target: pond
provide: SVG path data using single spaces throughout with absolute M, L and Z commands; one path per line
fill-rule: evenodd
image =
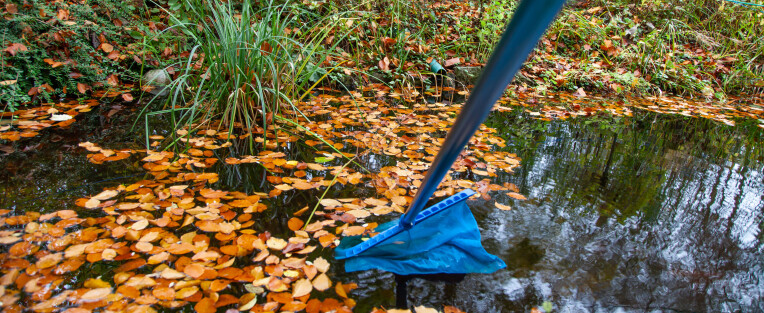
M 497 211 L 490 201 L 469 201 L 480 226 L 485 248 L 507 262 L 507 269 L 490 275 L 468 275 L 465 281 L 452 286 L 420 280 L 409 283 L 410 302 L 432 306 L 452 305 L 470 312 L 511 312 L 528 311 L 548 300 L 561 312 L 603 311 L 640 312 L 656 310 L 667 312 L 741 312 L 763 310 L 764 296 L 764 201 L 762 146 L 755 128 L 749 133 L 705 120 L 652 114 L 641 114 L 634 118 L 618 121 L 585 119 L 547 122 L 529 119 L 525 116 L 492 115 L 487 124 L 505 132 L 509 150 L 517 151 L 523 162 L 514 175 L 502 175 L 498 180 L 515 183 L 529 200 L 516 202 L 503 195 L 495 201 L 513 204 L 513 211 Z M 391 303 L 394 292 L 392 274 L 360 273 L 363 296 L 359 304 L 380 305 Z
M 492 183 L 514 183 L 528 199 L 521 201 L 497 192 L 492 199 L 467 201 L 480 226 L 485 249 L 507 262 L 507 269 L 488 275 L 472 274 L 456 285 L 415 279 L 409 283 L 409 304 L 441 308 L 448 304 L 469 312 L 526 312 L 547 302 L 560 312 L 601 311 L 641 312 L 646 311 L 684 312 L 691 311 L 747 312 L 764 310 L 764 190 L 762 133 L 755 126 L 742 123 L 735 128 L 703 119 L 636 111 L 634 117 L 599 116 L 564 120 L 542 121 L 519 109 L 510 112 L 494 113 L 487 122 L 508 144 L 500 150 L 517 154 L 523 161 L 513 174 L 499 173 Z M 142 180 L 143 173 L 137 158 L 94 166 L 83 155 L 73 152 L 79 142 L 90 141 L 109 146 L 140 148 L 128 127 L 133 117 L 128 111 L 104 118 L 113 104 L 104 104 L 100 111 L 85 116 L 69 130 L 45 133 L 25 145 L 31 148 L 2 158 L 2 204 L 18 213 L 30 210 L 45 212 L 71 207 L 75 199 L 99 193 L 104 187 Z M 331 248 L 316 253 L 332 261 L 331 279 L 359 284 L 350 295 L 357 301 L 356 312 L 368 312 L 374 307 L 391 308 L 395 302 L 394 275 L 376 271 L 344 273 L 340 261 L 333 261 Z M 305 193 L 291 193 L 269 200 L 268 207 L 284 207 L 270 212 L 255 227 L 286 238 L 291 231 L 284 226 L 294 211 L 314 203 L 321 194 L 316 190 Z M 267 192 L 264 170 L 255 165 L 220 165 L 213 168 L 221 177 L 216 189 Z M 394 160 L 380 153 L 361 158 L 371 170 L 395 164 Z M 334 188 L 330 197 L 364 197 L 373 193 L 358 187 Z M 495 202 L 511 205 L 511 211 L 496 210 Z M 80 279 L 92 277 L 98 273 L 84 273 Z M 302 149 L 288 148 L 299 156 Z M 394 218 L 382 216 L 380 222 Z

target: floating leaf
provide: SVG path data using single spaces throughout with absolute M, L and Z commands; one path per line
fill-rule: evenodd
M 203 275 L 205 271 L 205 267 L 201 265 L 196 263 L 193 263 L 186 266 L 183 271 L 186 274 L 194 278 L 198 278 L 202 276 Z
M 323 273 L 327 272 L 330 266 L 330 263 L 325 259 L 321 257 L 320 257 L 313 261 L 313 265 L 315 266 L 317 270 Z
M 284 249 L 287 245 L 287 243 L 285 240 L 274 237 L 270 237 L 266 242 L 267 247 L 274 250 L 280 250 Z
M 313 286 L 309 280 L 305 279 L 300 279 L 293 284 L 293 290 L 292 297 L 296 298 L 301 297 L 308 294 L 312 291 L 313 287 Z
M 314 288 L 317 290 L 322 291 L 329 289 L 331 287 L 332 283 L 331 281 L 325 273 L 321 273 L 314 279 L 312 283 Z
M 498 208 L 502 210 L 508 211 L 511 210 L 511 207 L 507 205 L 506 205 L 496 202 L 495 205 Z
M 92 302 L 99 301 L 105 298 L 112 293 L 112 288 L 95 288 L 97 289 L 92 289 L 83 294 L 79 299 L 82 302 Z

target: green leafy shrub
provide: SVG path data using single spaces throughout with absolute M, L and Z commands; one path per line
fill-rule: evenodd
M 0 81 L 16 81 L 12 84 L 0 85 L 0 99 L 8 109 L 13 109 L 23 103 L 36 100 L 47 101 L 88 90 L 109 83 L 114 84 L 125 78 L 134 78 L 135 74 L 125 70 L 124 63 L 133 62 L 120 48 L 126 43 L 135 40 L 123 31 L 141 10 L 130 2 L 111 0 L 87 3 L 35 0 L 29 0 L 22 3 L 11 2 L 5 5 L 4 18 L 0 20 L 0 38 L 3 50 L 0 54 Z

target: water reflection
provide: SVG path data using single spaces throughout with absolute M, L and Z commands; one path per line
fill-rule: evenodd
M 508 269 L 489 275 L 470 275 L 449 295 L 444 284 L 416 281 L 410 284 L 410 302 L 432 306 L 455 305 L 469 312 L 498 312 L 527 311 L 545 301 L 553 302 L 557 312 L 600 311 L 651 312 L 716 311 L 727 312 L 764 310 L 764 260 L 762 256 L 763 186 L 760 138 L 745 131 L 698 120 L 649 115 L 625 121 L 561 121 L 548 123 L 526 120 L 521 115 L 494 116 L 490 126 L 508 130 L 507 140 L 516 144 L 506 149 L 519 151 L 524 163 L 520 170 L 499 179 L 517 184 L 530 199 L 521 203 L 500 195 L 495 201 L 512 205 L 515 209 L 508 212 L 496 210 L 492 201 L 476 201 L 470 204 L 480 225 L 485 247 L 506 261 Z M 359 308 L 391 304 L 391 298 L 378 297 L 378 289 L 393 290 L 392 277 L 374 275 L 359 303 Z

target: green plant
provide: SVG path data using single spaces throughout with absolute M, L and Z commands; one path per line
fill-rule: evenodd
M 518 1 L 508 0 L 501 0 L 497 1 L 478 1 L 479 11 L 478 19 L 473 19 L 467 16 L 462 16 L 456 23 L 456 29 L 462 36 L 468 47 L 462 48 L 469 52 L 471 56 L 484 62 L 488 59 L 494 47 L 498 42 L 505 27 L 516 7 Z
M 130 2 L 121 2 L 113 0 L 105 0 L 95 5 L 90 3 L 30 0 L 23 5 L 11 3 L 0 21 L 0 44 L 4 50 L 0 52 L 0 81 L 16 81 L 0 85 L 0 100 L 5 110 L 13 110 L 22 104 L 34 101 L 50 101 L 73 94 L 78 94 L 110 84 L 108 78 L 113 75 L 112 84 L 118 79 L 134 79 L 138 75 L 128 69 L 133 59 L 121 57 L 123 45 L 134 39 L 124 31 L 127 26 L 139 29 L 143 27 L 132 18 L 143 9 L 135 6 Z
M 315 80 L 325 77 L 319 64 L 325 63 L 336 46 L 321 47 L 320 43 L 325 40 L 334 23 L 331 17 L 315 18 L 314 24 L 305 26 L 306 19 L 296 16 L 307 13 L 291 5 L 279 5 L 269 2 L 259 11 L 248 1 L 244 1 L 237 12 L 231 3 L 208 2 L 204 7 L 189 6 L 197 20 L 186 22 L 171 14 L 176 28 L 188 35 L 193 45 L 180 73 L 168 88 L 171 93 L 165 102 L 175 128 L 187 128 L 202 127 L 220 119 L 230 134 L 235 134 L 237 129 L 250 133 L 267 133 L 275 128 L 275 117 L 293 117 L 301 113 L 292 102 L 303 98 L 316 84 Z M 249 148 L 254 149 L 253 136 L 249 136 Z

